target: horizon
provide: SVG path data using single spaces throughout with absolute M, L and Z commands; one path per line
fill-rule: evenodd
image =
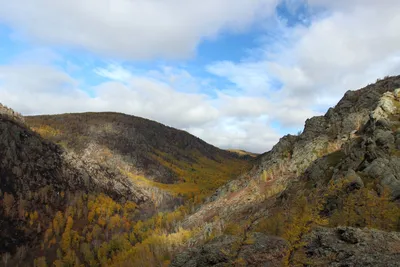
M 116 112 L 148 119 L 185 131 L 217 147 L 224 149 L 238 149 L 256 153 L 263 153 L 270 150 L 282 136 L 302 131 L 306 119 L 323 114 L 340 100 L 346 91 L 358 89 L 375 82 L 377 78 L 400 74 L 400 37 L 398 30 L 400 23 L 400 2 L 393 0 L 380 1 L 370 0 L 335 1 L 321 0 L 258 0 L 248 2 L 220 0 L 178 2 L 171 0 L 161 2 L 147 0 L 83 1 L 73 0 L 68 2 L 40 0 L 34 2 L 0 0 L 0 102 L 25 116 L 91 112 Z

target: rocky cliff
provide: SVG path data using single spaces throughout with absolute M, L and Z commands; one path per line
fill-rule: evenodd
M 359 90 L 347 92 L 334 108 L 330 108 L 325 115 L 307 119 L 303 132 L 299 136 L 288 135 L 282 138 L 272 150 L 258 157 L 257 162 L 251 171 L 219 188 L 207 202 L 184 221 L 184 226 L 189 228 L 205 224 L 219 235 L 232 225 L 249 225 L 249 232 L 261 230 L 268 234 L 278 234 L 289 242 L 288 254 L 281 264 L 296 265 L 294 257 L 304 235 L 315 225 L 344 225 L 362 227 L 367 226 L 387 230 L 397 230 L 398 219 L 400 215 L 397 200 L 400 195 L 400 145 L 400 76 L 386 78 Z M 210 264 L 204 264 L 202 249 L 196 248 L 192 259 L 187 264 L 179 255 L 174 262 L 175 266 L 214 266 Z M 372 257 L 386 259 L 380 266 L 393 266 L 397 259 L 394 254 L 379 251 Z M 332 266 L 368 266 L 356 263 L 361 256 L 357 252 L 352 264 L 345 264 L 349 259 L 336 259 Z M 225 264 L 231 264 L 243 258 L 235 254 L 234 258 L 224 259 Z M 385 216 L 376 215 L 377 211 L 388 209 Z M 324 257 L 322 253 L 314 259 L 313 263 L 319 262 Z M 371 264 L 380 260 L 365 259 L 365 263 Z M 363 245 L 373 245 L 372 239 L 367 239 Z M 383 204 L 380 209 L 372 210 L 378 202 Z M 247 266 L 263 266 L 246 262 Z M 282 252 L 284 248 L 280 245 L 275 248 Z M 205 241 L 198 239 L 199 246 Z M 388 232 L 387 236 L 397 236 Z M 314 247 L 319 252 L 322 247 Z M 333 230 L 325 230 L 331 234 Z M 328 266 L 322 264 L 316 266 Z
M 396 232 L 389 232 L 367 229 L 361 229 L 349 227 L 339 227 L 337 228 L 318 228 L 306 235 L 302 241 L 305 244 L 303 248 L 308 260 L 312 264 L 303 266 L 328 266 L 332 267 L 347 266 L 360 266 L 393 267 L 400 266 L 400 233 Z M 218 266 L 281 266 L 289 245 L 285 239 L 256 232 L 251 234 L 248 242 L 243 243 L 238 236 L 226 235 L 221 236 L 198 248 L 191 249 L 178 255 L 172 262 L 171 267 L 195 267 Z

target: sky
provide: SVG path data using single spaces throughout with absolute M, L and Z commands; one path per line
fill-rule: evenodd
M 96 111 L 116 111 L 147 118 L 187 131 L 218 147 L 242 149 L 259 153 L 267 151 L 285 134 L 295 134 L 303 129 L 305 120 L 313 116 L 324 114 L 330 106 L 334 106 L 347 90 L 355 90 L 386 76 L 400 74 L 400 0 L 388 0 L 196 0 L 0 0 L 0 102 L 25 115 Z

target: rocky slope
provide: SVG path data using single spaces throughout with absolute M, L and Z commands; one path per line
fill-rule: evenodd
M 257 162 L 250 172 L 218 189 L 214 195 L 196 212 L 185 219 L 184 226 L 189 228 L 206 224 L 219 236 L 232 225 L 249 225 L 249 232 L 261 230 L 268 234 L 279 234 L 289 240 L 288 256 L 281 262 L 290 265 L 295 265 L 294 255 L 311 225 L 326 224 L 333 226 L 341 224 L 360 227 L 366 226 L 386 230 L 397 230 L 396 224 L 400 215 L 396 201 L 400 195 L 399 187 L 400 179 L 400 134 L 400 76 L 386 78 L 357 91 L 348 91 L 335 107 L 328 110 L 325 115 L 312 118 L 306 121 L 304 131 L 298 136 L 289 135 L 282 138 L 272 150 L 258 157 Z M 187 264 L 179 254 L 174 262 L 175 266 L 214 266 L 203 262 L 201 248 L 196 248 L 193 253 L 201 256 L 194 256 Z M 379 266 L 398 266 L 390 264 L 397 261 L 395 257 L 380 251 L 373 257 L 381 256 L 386 260 Z M 370 210 L 377 202 L 384 203 L 378 211 L 390 206 L 390 210 L 380 217 Z M 338 259 L 332 266 L 367 266 L 358 264 L 354 256 L 354 265 L 340 265 L 347 261 Z M 236 254 L 224 262 L 229 265 L 242 258 Z M 389 214 L 393 215 L 394 224 L 386 225 L 382 222 L 393 221 Z M 325 256 L 318 255 L 313 263 L 317 262 Z M 201 238 L 196 241 L 200 247 L 203 242 Z M 300 233 L 292 233 L 291 229 L 297 229 Z M 350 220 L 343 220 L 347 215 Z M 282 234 L 281 227 L 286 228 Z M 244 240 L 248 240 L 248 233 Z M 295 225 L 291 224 L 299 220 Z M 265 266 L 261 264 L 253 266 Z M 276 247 L 281 250 L 281 246 Z
M 298 136 L 289 135 L 282 137 L 272 150 L 258 157 L 254 167 L 250 172 L 218 189 L 210 199 L 208 204 L 203 206 L 201 210 L 186 221 L 189 225 L 191 220 L 197 222 L 202 221 L 199 217 L 207 210 L 217 207 L 220 215 L 228 216 L 246 209 L 265 200 L 265 194 L 276 194 L 292 182 L 300 178 L 316 182 L 344 176 L 352 169 L 366 174 L 377 175 L 380 180 L 384 177 L 389 177 L 390 183 L 387 179 L 381 182 L 390 186 L 395 196 L 398 189 L 396 181 L 400 179 L 400 172 L 393 166 L 398 159 L 396 155 L 397 145 L 397 129 L 399 125 L 400 104 L 399 100 L 400 86 L 400 76 L 395 76 L 378 82 L 356 91 L 348 91 L 335 107 L 328 110 L 325 115 L 311 118 L 306 121 L 304 131 Z M 374 166 L 390 167 L 383 172 L 376 170 Z M 225 201 L 229 201 L 230 205 L 226 205 Z
M 92 113 L 70 114 L 25 117 L 26 123 L 35 131 L 48 140 L 58 144 L 65 148 L 68 156 L 83 161 L 85 166 L 89 162 L 98 173 L 119 173 L 132 183 L 154 202 L 159 210 L 172 207 L 177 204 L 181 204 L 182 197 L 187 200 L 196 197 L 196 202 L 200 202 L 203 198 L 250 166 L 250 162 L 253 158 L 240 156 L 235 153 L 219 149 L 186 132 L 172 128 L 150 120 L 124 114 L 107 112 L 109 113 Z
M 59 146 L 45 140 L 22 124 L 6 117 L 0 117 L 0 156 L 1 160 L 0 173 L 0 189 L 4 192 L 16 194 L 31 191 L 35 191 L 46 186 L 51 185 L 56 192 L 81 190 L 88 191 L 99 191 L 106 192 L 116 198 L 127 198 L 143 203 L 146 199 L 139 189 L 120 175 L 95 164 L 77 158 L 67 153 Z
M 114 113 L 87 113 L 23 118 L 8 108 L 0 106 L 0 239 L 0 251 L 5 265 L 26 266 L 45 266 L 50 264 L 58 266 L 92 265 L 99 266 L 362 266 L 399 266 L 400 194 L 400 76 L 386 78 L 357 91 L 348 91 L 338 104 L 324 115 L 307 120 L 303 132 L 297 136 L 289 135 L 282 138 L 272 150 L 254 158 L 220 150 L 188 134 L 145 119 Z
M 309 262 L 313 262 L 312 266 L 329 266 L 333 267 L 346 266 L 368 266 L 385 267 L 389 266 L 393 267 L 400 266 L 400 233 L 396 232 L 388 232 L 366 229 L 361 229 L 349 227 L 339 227 L 337 228 L 317 228 L 304 237 L 304 249 Z M 252 233 L 250 237 L 252 242 L 241 244 L 240 237 L 229 235 L 223 235 L 200 247 L 191 249 L 178 255 L 172 262 L 171 267 L 191 267 L 214 266 L 281 266 L 289 245 L 286 240 L 275 236 L 270 236 L 260 233 Z
M 38 255 L 44 255 L 50 263 L 55 262 L 62 257 L 64 265 L 73 258 L 77 261 L 85 261 L 84 254 L 77 248 L 76 252 L 68 251 L 63 247 L 69 236 L 68 222 L 75 220 L 74 232 L 78 242 L 91 241 L 91 249 L 97 251 L 99 243 L 104 242 L 108 244 L 112 237 L 119 239 L 123 232 L 132 244 L 138 243 L 136 237 L 132 237 L 131 230 L 144 220 L 149 226 L 142 232 L 143 238 L 148 236 L 147 231 L 154 230 L 152 215 L 162 220 L 181 216 L 179 211 L 167 218 L 162 213 L 180 207 L 185 199 L 187 206 L 179 209 L 185 211 L 190 208 L 190 203 L 200 202 L 204 196 L 228 180 L 234 177 L 249 165 L 249 159 L 214 147 L 187 133 L 148 120 L 122 114 L 108 113 L 68 114 L 64 115 L 32 117 L 25 118 L 11 109 L 0 104 L 0 251 L 7 263 L 10 254 L 14 265 L 29 266 Z M 174 228 L 175 224 L 169 223 L 163 227 Z M 43 249 L 43 244 L 48 242 L 49 249 Z M 103 229 L 106 235 L 99 235 L 99 229 Z M 92 234 L 98 236 L 93 242 Z
M 134 167 L 135 171 L 155 181 L 165 183 L 174 183 L 185 178 L 174 170 L 180 163 L 193 164 L 200 158 L 205 158 L 215 161 L 237 158 L 236 154 L 221 150 L 184 131 L 178 130 L 147 119 L 116 113 L 83 113 L 81 114 L 69 114 L 26 117 L 26 121 L 32 128 L 40 130 L 46 137 L 52 141 L 60 143 L 80 156 L 89 154 L 93 157 L 105 157 L 109 156 L 114 163 L 123 162 Z
M 36 239 L 37 233 L 20 230 L 29 226 L 22 219 L 29 207 L 42 211 L 45 207 L 40 203 L 46 199 L 46 203 L 51 206 L 46 214 L 50 216 L 55 211 L 62 208 L 67 204 L 61 195 L 79 192 L 88 193 L 104 193 L 119 201 L 131 200 L 138 204 L 147 204 L 149 197 L 139 188 L 120 173 L 99 164 L 81 159 L 67 153 L 59 146 L 44 139 L 25 125 L 22 117 L 9 109 L 0 106 L 0 196 L 3 197 L 0 202 L 4 208 L 0 209 L 0 240 L 0 252 L 14 251 L 16 245 Z M 9 207 L 5 207 L 8 200 Z
M 317 263 L 315 266 L 373 266 L 379 267 L 390 266 L 400 266 L 400 232 L 387 232 L 375 230 L 346 227 L 340 227 L 338 228 L 318 228 L 312 231 L 311 233 L 304 237 L 304 241 L 307 245 L 305 247 L 305 252 L 309 259 Z

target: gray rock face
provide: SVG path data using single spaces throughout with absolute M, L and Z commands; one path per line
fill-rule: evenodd
M 335 107 L 328 110 L 328 112 L 323 116 L 314 117 L 306 121 L 303 133 L 299 136 L 289 136 L 282 138 L 276 146 L 271 151 L 260 156 L 257 169 L 254 173 L 259 174 L 264 170 L 270 169 L 279 164 L 284 164 L 288 172 L 295 172 L 299 174 L 309 167 L 313 162 L 322 156 L 330 153 L 341 148 L 344 143 L 351 142 L 358 137 L 361 131 L 367 132 L 367 129 L 373 133 L 373 144 L 381 148 L 390 149 L 395 146 L 395 137 L 388 124 L 385 124 L 392 114 L 397 113 L 396 102 L 398 98 L 393 90 L 400 85 L 400 76 L 389 78 L 356 91 L 348 91 Z M 329 143 L 331 147 L 326 147 Z
M 5 106 L 0 103 L 0 117 L 7 119 L 12 120 L 19 123 L 24 124 L 25 122 L 24 118 L 23 117 L 20 113 L 16 112 L 10 108 L 9 108 Z
M 357 91 L 348 91 L 335 107 L 328 110 L 325 115 L 312 118 L 306 121 L 304 132 L 297 136 L 289 135 L 283 137 L 270 151 L 259 156 L 254 167 L 250 172 L 220 188 L 199 210 L 186 219 L 187 225 L 197 225 L 211 217 L 207 214 L 217 214 L 225 221 L 245 219 L 253 215 L 265 216 L 271 208 L 283 203 L 298 190 L 305 193 L 314 188 L 325 188 L 332 181 L 347 181 L 352 190 L 373 184 L 378 192 L 385 186 L 391 190 L 393 199 L 400 199 L 400 88 L 400 76 L 387 78 Z M 334 255 L 338 256 L 337 266 L 372 266 L 379 261 L 379 255 L 382 255 L 382 261 L 379 266 L 398 266 L 394 258 L 383 250 L 379 250 L 369 258 L 367 254 L 364 259 L 362 253 L 370 253 L 366 246 L 378 246 L 369 236 L 377 235 L 385 243 L 384 237 L 391 237 L 393 234 L 374 231 L 353 234 L 352 230 L 345 231 L 339 236 L 338 231 L 327 229 L 326 234 L 326 253 L 324 244 L 311 251 L 310 258 L 316 253 L 322 253 L 316 259 Z M 346 245 L 333 254 L 327 253 L 332 245 L 335 250 L 336 243 Z M 327 216 L 338 207 L 334 202 L 326 211 Z M 345 249 L 347 245 L 353 250 L 347 258 Z M 330 266 L 328 262 L 316 266 Z M 356 265 L 359 258 L 361 263 Z
M 389 159 L 383 158 L 379 158 L 375 160 L 363 170 L 363 173 L 380 180 L 381 181 L 381 185 L 389 187 L 391 189 L 393 197 L 396 199 L 400 197 L 400 158 L 395 157 Z
M 305 237 L 303 241 L 307 244 L 304 248 L 308 259 L 315 264 L 311 266 L 322 266 L 339 267 L 343 266 L 356 267 L 393 267 L 400 266 L 400 233 L 396 232 L 386 232 L 369 229 L 360 229 L 348 227 L 343 227 L 334 229 L 324 228 L 318 228 Z
M 63 149 L 53 143 L 44 141 L 42 138 L 22 125 L 13 121 L 0 119 L 0 190 L 18 195 L 29 191 L 33 192 L 47 185 L 51 185 L 56 192 L 69 191 L 104 192 L 116 198 L 128 198 L 139 203 L 145 201 L 143 193 L 132 185 L 129 181 L 120 174 L 104 166 L 99 166 L 92 162 L 80 159 L 71 154 L 67 154 Z
M 328 155 L 313 162 L 302 177 L 318 184 L 318 180 L 327 180 L 331 179 L 338 180 L 343 178 L 360 187 L 364 186 L 364 182 L 361 177 L 367 177 L 370 179 L 378 181 L 381 185 L 389 188 L 392 192 L 393 198 L 400 198 L 400 160 L 398 151 L 399 135 L 394 130 L 397 126 L 398 121 L 400 117 L 400 111 L 395 107 L 400 106 L 400 102 L 393 92 L 386 92 L 378 102 L 377 106 L 371 113 L 369 120 L 361 127 L 354 137 L 347 140 L 343 145 L 340 151 Z
M 344 179 L 350 183 L 350 186 L 353 186 L 357 188 L 361 188 L 364 187 L 364 183 L 360 176 L 353 170 L 351 168 L 346 174 L 344 178 Z
M 235 253 L 234 244 L 238 244 L 241 240 L 237 237 L 233 236 L 220 236 L 209 243 L 199 248 L 192 249 L 177 255 L 171 263 L 171 267 L 195 267 L 218 266 L 223 266 L 223 264 L 227 264 Z
M 359 172 L 363 171 L 371 162 L 378 158 L 389 158 L 391 150 L 400 148 L 400 133 L 393 133 L 393 127 L 400 129 L 400 124 L 390 118 L 398 112 L 396 107 L 400 106 L 399 97 L 400 76 L 387 78 L 357 91 L 348 91 L 334 108 L 330 108 L 324 116 L 318 116 L 307 120 L 303 132 L 298 136 L 288 135 L 283 137 L 270 151 L 259 156 L 253 169 L 246 175 L 223 186 L 210 198 L 209 202 L 215 201 L 226 196 L 230 192 L 247 187 L 251 181 L 248 176 L 255 180 L 262 178 L 265 172 L 274 172 L 272 179 L 278 179 L 283 177 L 286 182 L 302 176 L 316 184 L 320 180 L 344 177 L 349 169 Z
M 280 266 L 287 251 L 287 242 L 279 237 L 269 236 L 259 233 L 253 233 L 246 243 L 238 237 L 234 236 L 221 236 L 215 239 L 199 248 L 189 250 L 177 255 L 171 263 L 171 267 L 197 267 L 220 266 L 235 266 L 235 262 L 247 266 Z
M 393 149 L 394 147 L 395 139 L 392 131 L 387 131 L 380 129 L 378 129 L 375 133 L 375 142 L 377 146 L 388 149 Z
M 286 255 L 288 246 L 287 241 L 279 237 L 269 236 L 259 233 L 253 233 L 250 239 L 250 244 L 243 245 L 238 256 L 239 259 L 243 259 L 247 266 L 262 266 L 266 267 L 281 266 L 283 259 Z

